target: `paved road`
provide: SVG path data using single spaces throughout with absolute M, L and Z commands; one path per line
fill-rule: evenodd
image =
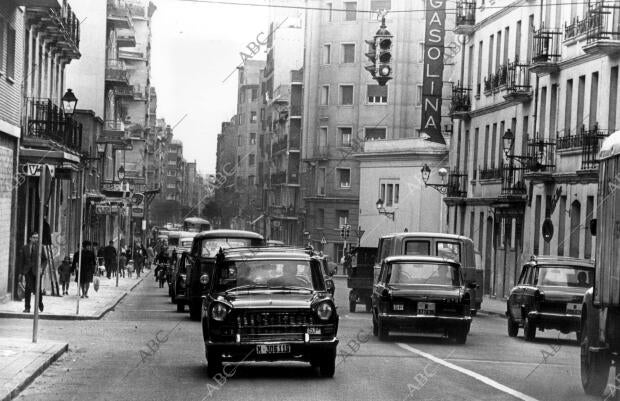
M 396 337 L 384 343 L 371 336 L 370 316 L 359 305 L 357 314 L 347 312 L 345 280 L 337 279 L 337 299 L 341 314 L 339 357 L 335 378 L 321 379 L 305 364 L 270 363 L 241 365 L 225 383 L 208 379 L 199 324 L 189 320 L 187 314 L 179 314 L 150 276 L 113 311 L 102 320 L 78 322 L 41 321 L 41 338 L 67 340 L 71 349 L 20 395 L 18 400 L 186 400 L 197 401 L 213 399 L 222 400 L 434 400 L 596 400 L 584 395 L 579 382 L 579 349 L 573 335 L 568 339 L 558 338 L 558 332 L 540 333 L 541 340 L 528 344 L 521 338 L 509 338 L 506 333 L 505 319 L 495 316 L 480 316 L 475 319 L 466 345 L 457 345 L 440 338 Z M 11 327 L 3 322 L 0 334 L 28 336 L 32 321 L 11 319 Z

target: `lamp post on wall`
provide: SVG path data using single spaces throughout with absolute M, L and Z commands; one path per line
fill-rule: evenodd
M 425 163 L 421 170 L 422 177 L 425 187 L 431 187 L 440 192 L 442 199 L 440 205 L 440 223 L 439 227 L 441 232 L 443 232 L 443 196 L 448 193 L 448 184 L 445 184 L 445 178 L 448 174 L 448 170 L 442 167 L 437 171 L 441 179 L 441 184 L 428 183 L 429 178 L 431 173 L 431 168 Z

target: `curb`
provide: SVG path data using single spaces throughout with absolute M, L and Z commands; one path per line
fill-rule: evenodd
M 125 292 L 108 305 L 103 307 L 99 312 L 93 315 L 45 315 L 39 314 L 39 319 L 42 320 L 99 320 L 103 318 L 106 314 L 112 310 L 131 292 L 137 287 L 150 272 L 150 271 L 139 279 L 129 290 Z M 0 312 L 0 318 L 29 319 L 33 317 L 33 313 L 20 313 Z
M 1 401 L 9 401 L 15 398 L 22 391 L 34 381 L 37 377 L 63 354 L 68 350 L 68 345 L 66 342 L 61 348 L 52 355 L 40 366 L 12 389 L 8 391 L 8 393 Z

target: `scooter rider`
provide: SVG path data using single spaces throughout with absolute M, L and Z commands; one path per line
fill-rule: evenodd
M 157 266 L 155 270 L 155 280 L 159 282 L 159 287 L 163 289 L 163 283 L 165 280 L 165 275 L 170 259 L 166 250 L 166 249 L 162 248 L 158 255 L 155 257 L 155 262 Z M 163 270 L 163 274 L 159 272 Z

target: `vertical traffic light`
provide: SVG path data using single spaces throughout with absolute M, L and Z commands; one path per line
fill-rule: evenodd
M 365 54 L 366 56 L 372 64 L 365 67 L 366 70 L 370 72 L 373 78 L 382 86 L 386 85 L 387 81 L 391 79 L 393 74 L 392 61 L 392 41 L 393 35 L 386 29 L 385 20 L 385 15 L 382 15 L 382 24 L 380 28 L 376 33 L 373 39 L 364 41 L 369 45 L 369 51 Z
M 345 226 L 343 226 L 345 225 L 341 226 L 340 233 L 341 238 L 345 238 Z
M 347 225 L 345 227 L 345 238 L 348 238 L 350 235 L 350 227 L 351 226 Z

